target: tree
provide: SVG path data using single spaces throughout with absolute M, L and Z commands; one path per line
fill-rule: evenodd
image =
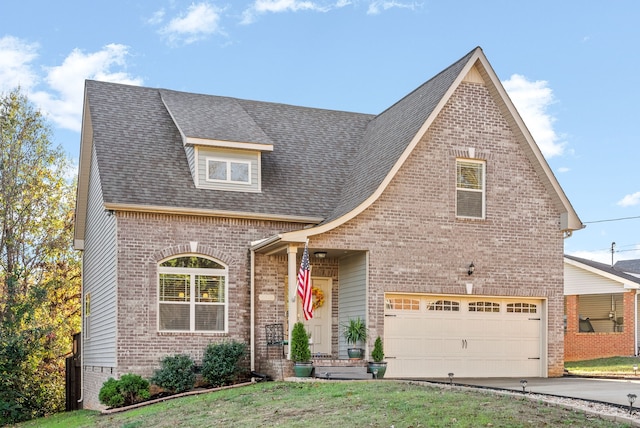
M 71 349 L 71 334 L 79 329 L 80 288 L 79 257 L 71 248 L 74 200 L 73 185 L 65 176 L 70 164 L 61 149 L 52 147 L 49 128 L 43 115 L 30 104 L 26 96 L 17 89 L 0 97 L 0 425 L 17 422 L 64 409 L 64 357 Z

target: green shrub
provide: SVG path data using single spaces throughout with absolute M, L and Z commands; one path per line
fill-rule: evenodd
M 99 393 L 99 399 L 101 403 L 109 407 L 119 407 L 131 405 L 148 399 L 150 395 L 149 388 L 149 382 L 138 375 L 134 374 L 125 374 L 118 380 L 110 378 L 104 383 Z
M 291 359 L 295 362 L 309 362 L 311 359 L 311 353 L 309 347 L 309 337 L 302 322 L 295 322 L 292 332 L 291 347 Z
M 245 356 L 247 347 L 245 343 L 233 341 L 208 345 L 204 354 L 202 368 L 202 375 L 204 380 L 215 387 L 231 384 L 237 379 L 242 370 L 241 363 L 242 357 Z
M 193 389 L 195 383 L 196 377 L 194 369 L 194 362 L 189 355 L 178 354 L 171 356 L 166 356 L 161 361 L 161 368 L 155 371 L 154 375 L 151 379 L 151 382 L 173 393 L 181 393 Z
M 375 341 L 374 344 L 373 350 L 371 354 L 371 356 L 374 362 L 382 362 L 384 358 L 383 345 L 380 336 L 378 336 Z

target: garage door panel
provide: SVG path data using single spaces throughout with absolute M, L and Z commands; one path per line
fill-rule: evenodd
M 392 317 L 385 317 L 385 352 L 389 358 L 388 375 L 400 377 L 446 377 L 451 371 L 457 377 L 496 377 L 541 376 L 543 365 L 541 359 L 541 318 L 542 302 L 530 299 L 524 304 L 517 303 L 515 307 L 523 312 L 517 312 L 510 305 L 510 313 L 506 309 L 508 302 L 525 302 L 514 299 L 481 299 L 463 296 L 459 298 L 411 295 L 411 299 L 421 299 L 420 311 L 394 311 Z M 432 306 L 437 300 L 451 300 L 459 303 L 459 310 L 426 310 L 428 301 Z M 526 305 L 534 305 L 535 313 L 523 313 L 531 308 Z M 468 311 L 471 305 L 473 312 Z

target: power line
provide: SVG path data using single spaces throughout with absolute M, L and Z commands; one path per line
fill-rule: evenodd
M 640 218 L 640 216 L 634 216 L 632 217 L 627 217 L 611 219 L 598 220 L 594 221 L 588 221 L 582 222 L 585 224 L 589 224 L 606 222 L 619 221 L 623 220 L 638 219 Z

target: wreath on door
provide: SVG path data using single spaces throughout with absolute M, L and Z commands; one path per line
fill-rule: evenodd
M 312 306 L 313 310 L 315 310 L 323 306 L 323 305 L 325 301 L 325 297 L 323 292 L 320 288 L 316 287 L 312 287 Z

